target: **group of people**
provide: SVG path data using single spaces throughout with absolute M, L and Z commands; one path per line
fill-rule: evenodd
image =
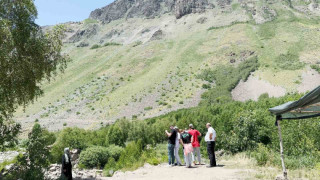
M 170 125 L 170 133 L 166 130 L 165 132 L 168 137 L 168 153 L 169 165 L 172 166 L 178 165 L 179 166 L 183 166 L 179 154 L 180 144 L 182 145 L 185 164 L 187 168 L 191 168 L 193 164 L 194 165 L 202 165 L 201 159 L 200 148 L 200 143 L 199 138 L 202 134 L 194 128 L 193 124 L 189 124 L 189 129 L 180 129 L 176 126 Z M 206 127 L 208 130 L 206 134 L 205 139 L 207 146 L 207 150 L 210 161 L 210 164 L 206 167 L 215 167 L 216 165 L 215 155 L 214 151 L 216 138 L 216 133 L 209 122 L 208 124 L 207 122 Z M 197 156 L 197 163 L 195 160 L 195 156 Z
M 168 138 L 168 151 L 169 165 L 173 166 L 177 165 L 179 166 L 183 166 L 182 162 L 179 155 L 180 144 L 181 144 L 184 152 L 184 159 L 187 168 L 191 168 L 193 164 L 194 165 L 202 165 L 200 150 L 200 142 L 198 137 L 202 136 L 200 132 L 194 128 L 193 124 L 189 124 L 189 129 L 184 130 L 180 129 L 176 126 L 170 126 L 170 132 L 165 131 Z M 205 139 L 207 145 L 207 149 L 210 161 L 210 164 L 206 167 L 215 167 L 216 163 L 214 150 L 215 148 L 216 134 L 215 130 L 212 128 L 210 123 L 207 123 L 206 126 L 208 130 L 206 134 Z M 72 169 L 71 158 L 69 148 L 65 148 L 64 153 L 62 157 L 61 179 L 72 180 Z M 195 156 L 197 156 L 197 164 L 195 161 Z

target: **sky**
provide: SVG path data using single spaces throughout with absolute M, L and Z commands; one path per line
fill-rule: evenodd
M 38 11 L 38 19 L 36 19 L 36 23 L 41 26 L 48 25 L 52 25 L 60 23 L 62 23 L 70 21 L 81 21 L 88 18 L 90 14 L 90 12 L 98 8 L 104 7 L 114 1 L 112 0 L 36 0 L 34 1 Z

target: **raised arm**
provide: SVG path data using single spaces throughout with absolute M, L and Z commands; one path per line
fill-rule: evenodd
M 168 137 L 171 137 L 172 133 L 170 133 L 166 130 L 165 132 Z

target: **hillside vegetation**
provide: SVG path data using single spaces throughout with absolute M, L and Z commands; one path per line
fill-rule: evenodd
M 247 1 L 241 2 L 234 1 L 230 3 L 218 4 L 202 13 L 190 14 L 177 19 L 169 13 L 148 19 L 138 18 L 119 19 L 103 25 L 97 20 L 88 19 L 79 23 L 69 23 L 65 24 L 68 30 L 65 40 L 64 50 L 73 59 L 65 73 L 59 76 L 51 83 L 43 82 L 45 95 L 29 106 L 23 111 L 22 109 L 16 113 L 16 119 L 22 122 L 23 128 L 28 129 L 37 118 L 39 123 L 54 131 L 67 127 L 95 128 L 123 117 L 130 119 L 143 119 L 160 115 L 179 109 L 197 106 L 201 99 L 201 95 L 209 88 L 217 89 L 215 81 L 207 82 L 198 77 L 208 70 L 220 66 L 220 72 L 231 67 L 235 67 L 251 58 L 256 57 L 260 65 L 254 74 L 258 79 L 283 88 L 288 92 L 296 92 L 304 81 L 310 82 L 310 79 L 304 79 L 303 74 L 310 71 L 310 67 L 317 70 L 319 43 L 320 33 L 319 20 L 315 9 L 299 9 L 299 7 L 308 7 L 315 4 L 303 4 L 293 1 L 294 8 L 290 8 L 286 1 Z M 237 85 L 238 80 L 228 76 L 232 82 L 224 87 L 229 91 Z M 309 90 L 316 85 L 311 85 Z

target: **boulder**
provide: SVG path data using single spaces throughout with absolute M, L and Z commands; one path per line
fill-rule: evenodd
M 200 24 L 202 24 L 206 23 L 208 18 L 206 17 L 200 17 L 196 22 Z
M 162 30 L 157 30 L 152 36 L 150 39 L 151 41 L 154 40 L 159 40 L 163 38 L 164 34 Z

